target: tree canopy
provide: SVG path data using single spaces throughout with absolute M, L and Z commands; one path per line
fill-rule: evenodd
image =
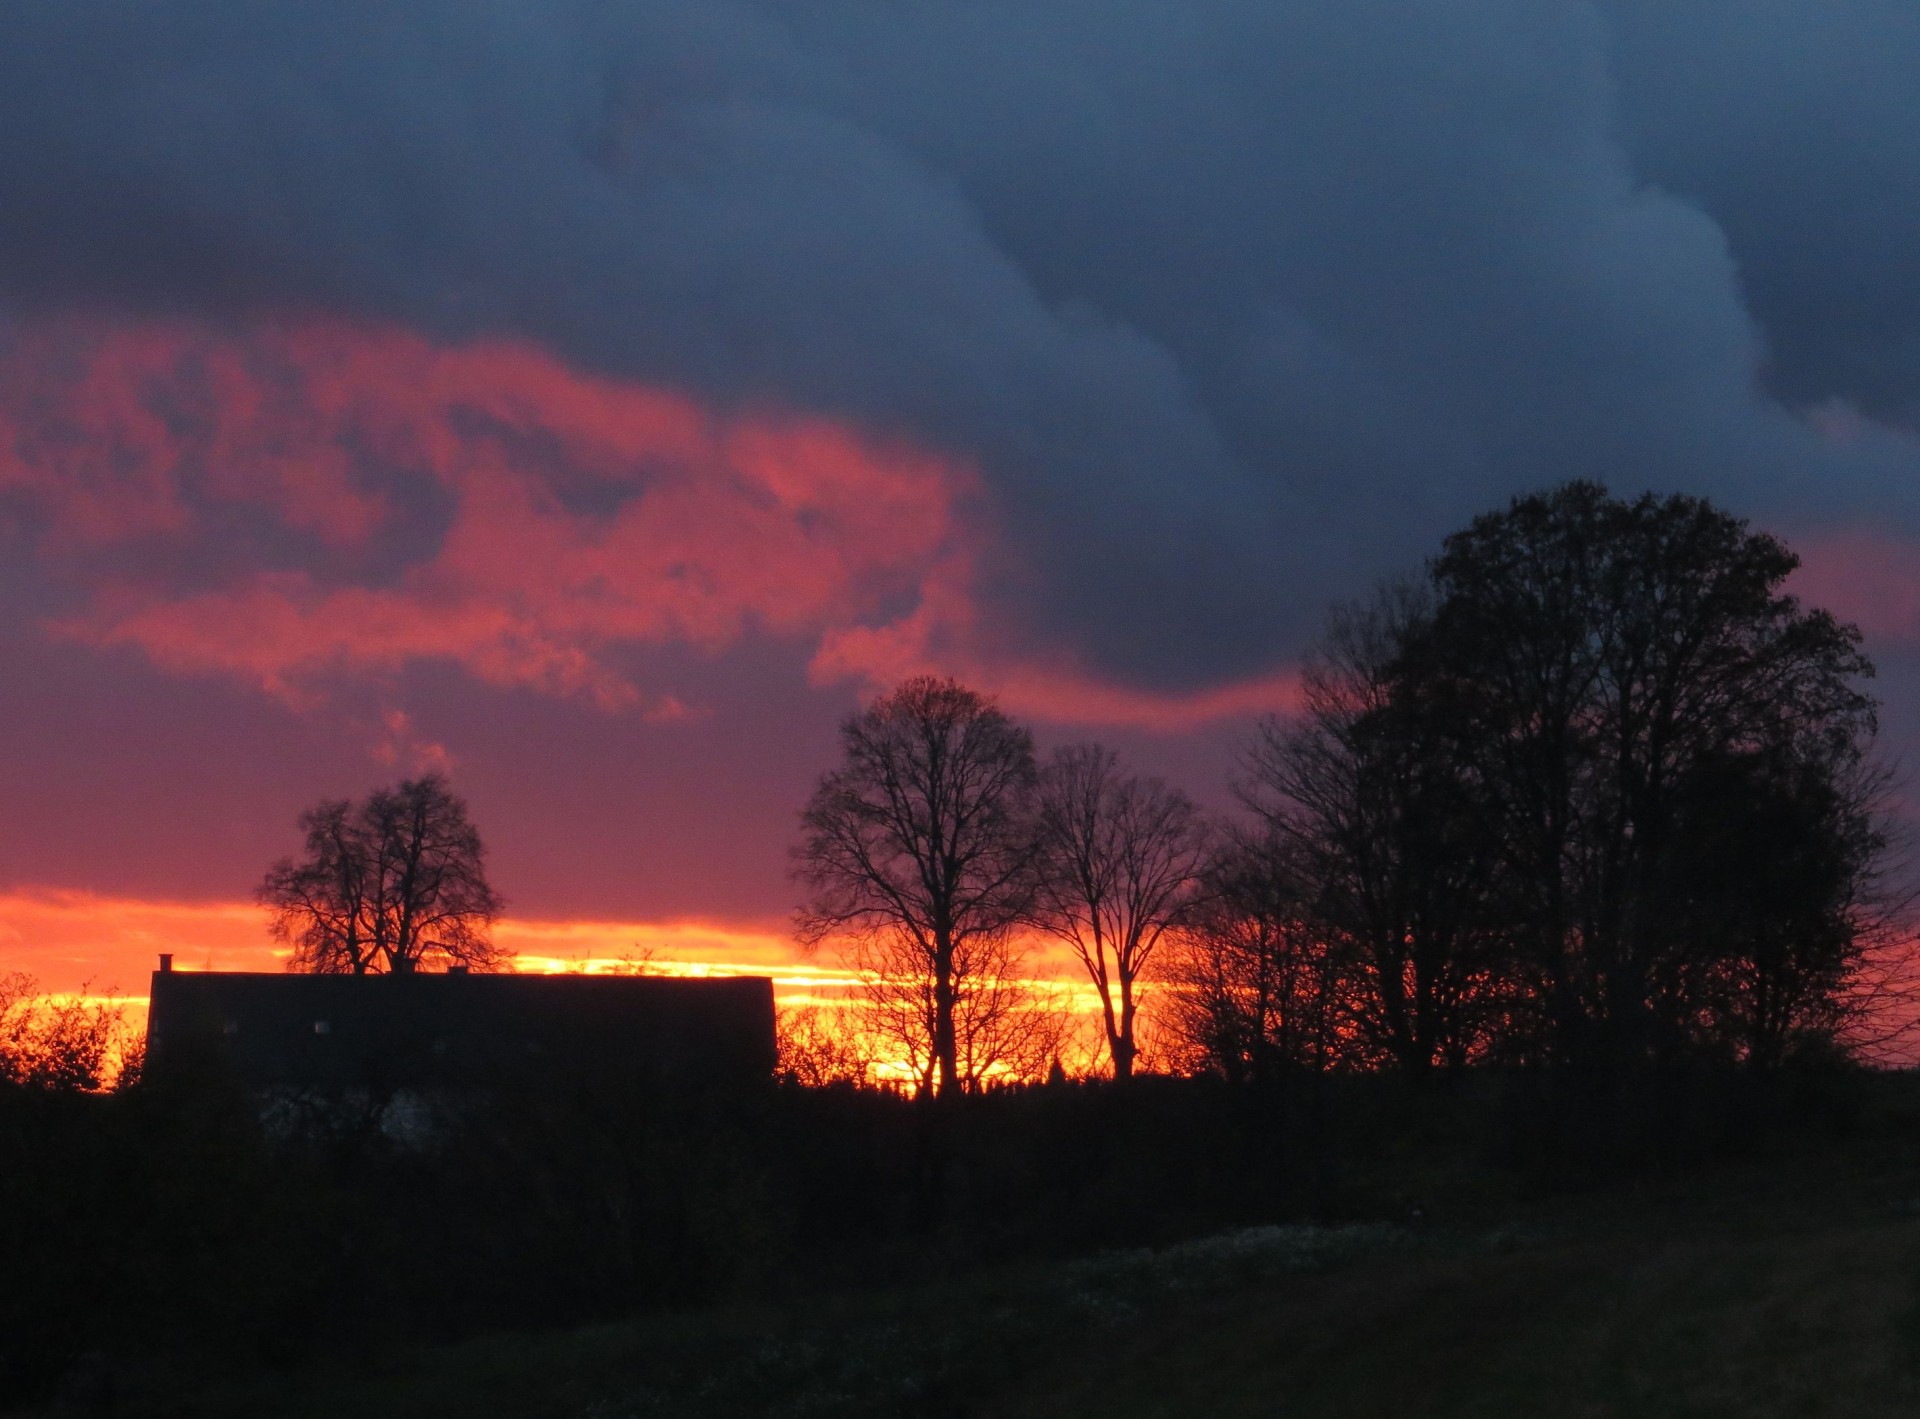
M 841 932 L 863 939 L 896 967 L 904 952 L 924 977 L 928 1046 L 939 1093 L 960 1087 L 964 1076 L 956 1020 L 967 983 L 984 979 L 985 957 L 1005 957 L 1000 940 L 1020 919 L 1031 894 L 1029 813 L 1036 772 L 1032 736 L 985 697 L 947 678 L 911 678 L 842 724 L 842 763 L 822 777 L 802 815 L 802 837 L 794 851 L 794 873 L 811 894 L 797 916 L 798 935 L 810 946 Z
M 1097 744 L 1078 744 L 1056 750 L 1040 776 L 1035 826 L 1036 848 L 1031 922 L 1067 944 L 1082 964 L 1100 1000 L 1105 1037 L 1116 1080 L 1130 1077 L 1138 1050 L 1135 1030 L 1139 988 L 1166 934 L 1190 907 L 1207 839 L 1202 815 L 1188 797 L 1159 779 L 1125 774 L 1114 752 Z
M 1873 672 L 1856 631 L 1784 589 L 1798 559 L 1781 543 L 1699 498 L 1648 494 L 1628 502 L 1588 482 L 1514 500 L 1447 539 L 1423 581 L 1342 616 L 1308 668 L 1306 716 L 1267 724 L 1250 757 L 1246 794 L 1303 878 L 1297 896 L 1345 958 L 1344 1001 L 1354 1036 L 1411 1069 L 1503 1057 L 1619 1071 L 1708 1054 L 1768 1065 L 1839 1032 L 1872 910 L 1884 840 L 1876 815 L 1875 704 L 1860 686 Z
M 306 844 L 303 857 L 282 859 L 270 868 L 256 895 L 270 913 L 273 936 L 293 946 L 292 969 L 334 974 L 402 973 L 455 965 L 482 970 L 498 969 L 507 959 L 489 933 L 504 904 L 486 880 L 484 847 L 463 803 L 440 775 L 429 775 L 373 792 L 358 804 L 345 800 L 324 801 L 299 817 Z

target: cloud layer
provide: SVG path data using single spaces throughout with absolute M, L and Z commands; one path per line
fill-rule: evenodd
M 1895 737 L 1920 735 L 1920 550 L 1919 15 L 1908 0 L 1595 0 L 1124 0 L 936 0 L 887 7 L 841 0 L 546 0 L 17 2 L 0 16 L 0 800 L 0 882 L 55 882 L 138 898 L 244 895 L 308 801 L 451 763 L 498 851 L 504 890 L 534 916 L 780 915 L 790 825 L 855 693 L 923 669 L 962 674 L 1053 734 L 1096 732 L 1217 799 L 1246 716 L 1291 703 L 1290 667 L 1332 603 L 1419 562 L 1450 528 L 1515 492 L 1572 477 L 1709 494 L 1807 550 L 1801 589 L 1866 625 Z
M 1044 665 L 1018 660 L 983 611 L 980 565 L 991 531 L 971 467 L 816 416 L 768 413 L 715 416 L 685 396 L 572 369 L 536 347 L 495 340 L 444 346 L 397 328 L 338 322 L 258 323 L 242 334 L 178 322 L 109 327 L 71 319 L 16 330 L 0 369 L 0 496 L 71 585 L 78 605 L 46 622 L 53 635 L 98 647 L 133 646 L 167 671 L 229 673 L 298 704 L 347 675 L 390 677 L 412 661 L 450 662 L 484 685 L 572 696 L 670 721 L 691 712 L 674 694 L 641 683 L 629 663 L 636 648 L 672 645 L 716 655 L 755 635 L 814 644 L 813 679 L 884 686 L 912 673 L 957 671 L 1041 717 L 1167 728 L 1286 705 L 1293 691 L 1284 673 L 1183 696 L 1106 685 L 1078 670 L 1065 650 Z M 445 760 L 446 750 L 394 732 L 381 757 Z
M 1920 228 L 1910 175 L 1920 155 L 1919 37 L 1910 6 L 1852 0 L 1814 17 L 1783 3 L 1736 15 L 1704 0 L 1449 6 L 1414 0 L 872 6 L 726 3 L 260 6 L 199 0 L 184 7 L 11 6 L 0 61 L 0 299 L 46 318 L 82 308 L 217 322 L 326 317 L 455 349 L 545 350 L 564 368 L 689 399 L 727 429 L 771 406 L 975 469 L 997 534 L 979 546 L 969 597 L 1011 655 L 1068 658 L 1146 689 L 1270 674 L 1316 625 L 1326 600 L 1419 557 L 1450 524 L 1517 489 L 1571 476 L 1708 491 L 1774 521 L 1919 520 L 1914 447 L 1883 429 L 1912 421 L 1920 380 L 1920 310 L 1903 270 Z M 250 463 L 245 490 L 315 537 L 348 547 L 388 521 L 361 451 L 326 461 Z M 597 625 L 511 630 L 453 612 L 442 653 L 503 645 L 486 676 L 589 679 Z M 335 607 L 299 581 L 262 584 L 241 639 L 309 638 Z M 698 641 L 755 599 L 738 583 L 697 608 L 666 596 L 649 612 Z M 1838 445 L 1802 416 L 1809 407 L 1858 411 L 1873 436 Z M 622 549 L 613 534 L 555 549 L 558 578 Z M 126 632 L 152 643 L 192 640 L 185 613 Z M 795 614 L 840 593 L 803 576 Z M 909 538 L 897 566 L 939 555 Z
M 57 633 L 103 645 L 132 644 L 172 670 L 235 672 L 286 695 L 343 671 L 392 671 L 412 658 L 454 661 L 483 683 L 589 695 L 604 704 L 675 714 L 671 699 L 644 696 L 614 662 L 620 645 L 674 642 L 717 651 L 756 626 L 787 635 L 880 612 L 958 555 L 953 504 L 969 480 L 965 471 L 903 448 L 879 449 L 822 420 L 714 419 L 682 397 L 574 373 L 538 351 L 495 343 L 444 349 L 400 331 L 315 325 L 225 338 L 168 326 L 16 339 L 4 370 L 10 397 L 0 404 L 0 486 L 90 589 L 84 608 L 55 623 Z

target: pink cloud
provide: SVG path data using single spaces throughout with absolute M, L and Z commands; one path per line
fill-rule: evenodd
M 366 537 L 383 514 L 381 497 L 357 482 L 352 458 L 318 426 L 297 384 L 248 363 L 246 349 L 188 327 L 141 326 L 101 328 L 29 326 L 19 331 L 5 360 L 7 396 L 0 410 L 0 491 L 26 492 L 53 514 L 52 531 L 58 548 L 121 544 L 135 537 L 190 533 L 196 521 L 192 494 L 271 509 L 286 523 L 337 545 Z
M 389 709 L 381 716 L 383 732 L 373 751 L 375 761 L 384 765 L 401 767 L 412 774 L 430 773 L 450 774 L 455 765 L 454 757 L 441 742 L 419 738 L 409 714 L 403 710 Z
M 29 336 L 10 356 L 0 440 L 0 487 L 33 504 L 47 523 L 47 552 L 166 543 L 191 548 L 221 507 L 262 511 L 315 554 L 303 565 L 251 568 L 204 588 L 107 575 L 60 634 L 101 645 L 134 645 L 168 669 L 238 673 L 279 694 L 336 671 L 387 672 L 414 658 L 452 660 L 483 681 L 672 710 L 625 679 L 607 652 L 620 645 L 678 643 L 721 650 L 757 626 L 779 636 L 810 636 L 912 597 L 922 568 L 963 535 L 954 507 L 972 484 L 962 465 L 812 417 L 711 414 L 676 393 L 580 374 L 534 348 L 495 342 L 445 348 L 398 329 L 315 324 L 232 336 L 174 325 L 95 330 L 86 340 Z M 390 577 L 345 581 L 326 570 L 325 549 L 363 546 L 395 519 L 393 484 L 416 478 L 448 496 L 452 515 L 431 550 Z
M 192 324 L 28 328 L 0 362 L 0 504 L 30 509 L 43 557 L 82 582 L 82 607 L 51 624 L 54 634 L 90 645 L 132 647 L 169 671 L 235 675 L 294 702 L 308 701 L 339 675 L 388 676 L 414 660 L 448 661 L 483 683 L 574 696 L 668 720 L 690 713 L 672 694 L 634 681 L 622 649 L 676 644 L 718 654 L 754 633 L 814 644 L 816 683 L 852 678 L 876 686 L 925 669 L 957 674 L 998 693 L 1014 711 L 1050 720 L 1178 730 L 1219 717 L 1290 707 L 1294 682 L 1284 674 L 1184 695 L 1115 687 L 1067 660 L 1010 659 L 976 613 L 974 589 L 991 510 L 964 460 L 793 411 L 715 412 L 678 392 L 582 372 L 531 345 L 494 339 L 446 346 L 399 328 L 316 320 L 230 331 Z M 426 750 L 394 746 L 395 762 Z

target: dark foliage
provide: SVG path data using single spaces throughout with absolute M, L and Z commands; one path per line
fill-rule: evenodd
M 99 1095 L 0 1088 L 0 1270 L 29 1281 L 0 1291 L 0 1402 L 54 1392 L 80 1372 L 151 1394 L 214 1377 L 344 1355 L 368 1361 L 415 1344 L 495 1331 L 541 1329 L 714 1300 L 810 1296 L 838 1288 L 948 1276 L 996 1261 L 1066 1257 L 1108 1247 L 1159 1244 L 1256 1221 L 1475 1217 L 1531 1181 L 1590 1179 L 1596 1162 L 1670 1164 L 1760 1147 L 1783 1119 L 1842 1119 L 1851 1077 L 1702 1070 L 1674 1082 L 1658 1110 L 1609 1117 L 1609 1152 L 1594 1152 L 1598 1115 L 1527 1076 L 1472 1075 L 1438 1090 L 1392 1073 L 1339 1075 L 1273 1067 L 1254 1082 L 1158 1078 L 1007 1089 L 935 1103 L 845 1087 L 673 1095 L 604 1074 L 413 1110 L 399 1128 L 344 1105 L 268 1113 L 211 1074 Z
M 329 800 L 302 815 L 299 822 L 307 843 L 304 857 L 279 861 L 269 870 L 256 895 L 272 915 L 272 934 L 293 947 L 293 968 L 324 973 L 408 972 L 437 965 L 497 969 L 505 957 L 487 934 L 504 904 L 485 879 L 485 850 L 463 802 L 440 775 L 432 774 L 372 793 L 359 804 Z
M 1696 498 L 1645 496 L 1627 503 L 1590 484 L 1572 484 L 1481 518 L 1448 540 L 1420 588 L 1391 590 L 1369 607 L 1340 617 L 1307 673 L 1307 715 L 1268 725 L 1250 757 L 1246 796 L 1265 833 L 1236 847 L 1234 895 L 1261 903 L 1199 935 L 1197 964 L 1244 962 L 1223 998 L 1263 997 L 1310 940 L 1328 953 L 1321 1004 L 1338 1017 L 1339 1063 L 1391 1062 L 1412 1075 L 1477 1063 L 1532 1066 L 1617 1087 L 1635 1078 L 1738 1061 L 1761 1071 L 1837 1048 L 1859 1005 L 1867 948 L 1883 921 L 1881 777 L 1868 758 L 1876 722 L 1858 632 L 1783 591 L 1797 560 L 1780 543 Z M 1225 950 L 1248 921 L 1280 921 L 1265 960 Z M 1215 1059 L 1228 1075 L 1245 1068 L 1245 1045 Z

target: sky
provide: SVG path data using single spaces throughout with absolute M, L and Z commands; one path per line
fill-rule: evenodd
M 530 961 L 624 953 L 808 973 L 786 942 L 795 819 L 850 710 L 909 673 L 947 673 L 994 694 L 1047 745 L 1097 738 L 1222 809 L 1250 726 L 1293 703 L 1293 668 L 1334 604 L 1411 569 L 1471 515 L 1566 478 L 1705 495 L 1785 538 L 1806 560 L 1796 588 L 1864 627 L 1894 758 L 1920 739 L 1920 12 L 1909 1 L 1435 0 L 1041 0 L 284 3 L 15 0 L 0 18 L 0 968 L 142 993 L 154 950 L 225 969 L 273 964 L 251 892 L 310 804 L 437 769 L 466 797 Z

